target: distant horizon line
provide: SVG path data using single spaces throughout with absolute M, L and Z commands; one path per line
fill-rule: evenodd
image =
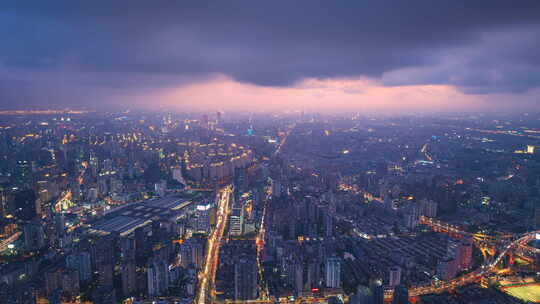
M 0 116 L 35 115 L 56 115 L 61 114 L 76 115 L 112 113 L 134 114 L 139 113 L 161 113 L 184 114 L 198 114 L 213 113 L 217 112 L 235 114 L 264 114 L 266 113 L 296 115 L 306 114 L 311 115 L 342 115 L 353 116 L 358 115 L 395 116 L 436 115 L 491 115 L 500 115 L 504 116 L 511 115 L 522 115 L 539 114 L 540 110 L 528 111 L 521 110 L 511 111 L 483 110 L 430 110 L 420 111 L 416 110 L 406 111 L 398 111 L 398 114 L 393 111 L 373 110 L 369 111 L 357 109 L 350 109 L 346 110 L 342 109 L 333 111 L 324 110 L 304 109 L 262 110 L 264 109 L 254 110 L 232 110 L 214 109 L 210 110 L 196 109 L 192 109 L 183 111 L 176 108 L 160 108 L 156 109 L 138 108 L 130 109 L 119 109 L 121 108 L 101 109 L 69 108 L 57 108 L 41 109 L 37 108 L 25 109 L 0 109 Z

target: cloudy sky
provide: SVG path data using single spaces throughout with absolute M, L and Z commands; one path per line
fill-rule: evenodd
M 540 110 L 540 0 L 523 1 L 417 0 L 412 1 L 362 0 L 255 1 L 251 0 L 194 1 L 152 0 L 37 1 L 3 0 L 0 4 L 0 108 L 105 108 L 110 107 L 245 110 L 300 108 L 320 110 L 346 109 L 394 111 L 414 110 Z

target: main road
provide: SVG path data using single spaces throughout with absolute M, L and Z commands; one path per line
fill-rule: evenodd
M 267 284 L 265 279 L 263 275 L 263 268 L 262 264 L 263 254 L 265 243 L 265 221 L 268 203 L 270 196 L 268 193 L 264 201 L 263 211 L 262 213 L 261 222 L 258 233 L 256 238 L 257 258 L 258 271 L 260 280 L 259 279 L 260 285 L 259 283 L 260 297 L 262 299 L 269 299 L 269 292 Z
M 216 197 L 217 203 L 216 225 L 208 239 L 204 264 L 203 268 L 199 274 L 199 283 L 195 303 L 201 304 L 210 303 L 209 299 L 213 297 L 212 291 L 214 290 L 215 277 L 217 269 L 219 252 L 221 241 L 223 237 L 229 215 L 231 194 L 233 190 L 232 186 L 228 185 L 219 190 Z
M 296 126 L 296 123 L 293 123 L 286 132 L 285 136 L 281 139 L 279 144 L 274 152 L 274 156 L 275 156 L 279 155 L 289 136 L 292 132 Z

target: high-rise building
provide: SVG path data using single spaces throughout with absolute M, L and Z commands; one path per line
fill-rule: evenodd
M 92 202 L 93 202 L 97 201 L 98 197 L 98 189 L 96 187 L 92 187 L 88 189 L 87 195 L 87 199 Z
M 92 278 L 91 257 L 90 253 L 89 253 L 85 251 L 80 253 L 79 261 L 80 265 L 78 269 L 80 277 L 83 282 L 87 282 L 91 280 Z
M 417 205 L 415 204 L 410 204 L 404 214 L 405 224 L 405 226 L 411 230 L 417 227 L 419 223 L 419 219 L 420 211 Z
M 140 258 L 145 256 L 149 250 L 149 244 L 147 241 L 147 234 L 146 227 L 139 227 L 134 230 L 135 243 L 135 254 L 137 258 Z
M 155 193 L 159 196 L 162 197 L 164 197 L 166 192 L 167 184 L 165 180 L 161 180 L 157 183 L 155 183 L 154 188 Z
M 80 287 L 79 284 L 79 278 L 78 274 L 76 270 L 60 268 L 56 268 L 56 269 L 45 272 L 45 291 L 48 296 L 52 295 L 56 292 L 60 291 L 65 299 L 72 300 L 79 296 Z
M 92 244 L 91 249 L 92 268 L 95 270 L 101 265 L 107 264 L 112 265 L 115 263 L 115 245 L 116 243 L 114 237 L 110 236 L 105 236 L 98 239 Z
M 122 260 L 131 260 L 136 258 L 136 242 L 134 238 L 132 237 L 123 237 L 119 239 L 119 244 L 121 255 Z
M 394 287 L 400 284 L 401 282 L 401 277 L 402 271 L 400 267 L 396 266 L 389 268 L 389 279 L 388 284 L 390 287 Z
M 196 267 L 196 268 L 200 269 L 203 267 L 204 261 L 204 254 L 205 254 L 204 250 L 205 246 L 204 239 L 195 239 L 194 241 L 190 243 L 191 249 L 191 254 L 192 262 Z
M 197 219 L 196 224 L 197 228 L 197 232 L 204 233 L 209 233 L 210 231 L 210 215 L 212 211 L 212 205 L 209 203 L 205 202 L 205 203 L 197 205 L 197 212 L 196 210 Z
M 4 218 L 8 211 L 8 200 L 7 195 L 8 197 L 8 191 L 4 187 L 0 186 L 0 218 Z
M 108 287 L 112 287 L 114 283 L 114 265 L 112 264 L 99 264 L 97 269 L 98 277 L 98 284 L 99 286 Z
M 373 304 L 384 304 L 384 288 L 380 281 L 373 284 L 372 284 L 371 288 L 373 296 Z
M 257 264 L 254 258 L 244 256 L 239 259 L 235 264 L 234 268 L 234 272 L 235 300 L 251 300 L 257 298 Z
M 328 193 L 327 191 L 328 203 L 328 209 L 331 215 L 337 214 L 336 213 L 337 209 L 337 201 L 335 193 L 333 191 L 329 191 Z
M 207 114 L 204 114 L 201 121 L 201 127 L 205 129 L 208 129 L 209 125 L 209 118 Z
M 46 245 L 45 240 L 45 235 L 43 227 L 39 220 L 33 220 L 24 224 L 23 230 L 24 240 L 25 249 L 30 251 L 40 249 Z
M 394 291 L 392 304 L 408 304 L 409 302 L 408 298 L 409 298 L 408 290 L 406 286 L 402 285 L 399 285 L 395 287 Z
M 536 229 L 540 229 L 540 207 L 536 207 L 534 210 L 534 225 Z
M 152 297 L 162 295 L 167 290 L 169 286 L 169 282 L 168 269 L 167 265 L 164 261 L 156 259 L 151 259 L 148 265 L 147 270 L 148 295 Z
M 122 292 L 124 297 L 127 297 L 133 294 L 137 289 L 137 277 L 135 261 L 133 260 L 128 260 L 122 264 L 121 270 L 121 274 Z
M 97 182 L 98 189 L 98 193 L 102 196 L 106 196 L 108 194 L 109 190 L 108 183 L 107 184 L 108 179 L 103 178 L 99 178 Z
M 182 244 L 181 244 L 179 249 L 179 253 L 178 253 L 180 261 L 180 265 L 185 268 L 187 268 L 192 262 L 191 253 L 191 249 L 188 243 L 186 242 Z
M 230 234 L 233 236 L 241 236 L 243 233 L 244 211 L 242 207 L 243 206 L 235 205 L 232 210 L 230 217 Z
M 36 202 L 36 196 L 33 190 L 22 190 L 16 192 L 14 197 L 15 211 L 15 216 L 19 219 L 28 221 L 36 218 L 38 210 L 35 208 L 37 207 Z
M 329 214 L 325 214 L 324 217 L 325 235 L 327 237 L 332 237 L 333 233 L 333 220 L 331 215 Z
M 355 294 L 354 294 L 350 297 L 349 302 L 351 304 L 373 304 L 373 294 L 371 289 L 365 286 L 361 285 L 359 285 Z
M 31 175 L 31 171 L 30 164 L 28 161 L 24 160 L 17 160 L 14 175 L 15 180 L 17 184 L 23 186 L 23 188 L 27 188 L 25 187 L 29 185 Z
M 306 273 L 304 285 L 304 290 L 312 290 L 312 288 L 319 288 L 318 283 L 320 280 L 320 264 L 318 260 L 316 259 L 309 259 L 306 263 Z
M 104 287 L 100 287 L 94 290 L 92 294 L 92 302 L 96 304 L 114 304 L 118 303 L 116 300 L 116 289 L 111 286 L 106 286 Z
M 61 289 L 61 284 L 60 273 L 58 269 L 53 269 L 55 270 L 47 271 L 45 274 L 45 291 L 47 295 L 52 295 L 54 291 L 58 290 L 56 289 Z
M 92 269 L 98 273 L 98 282 L 100 286 L 104 287 L 108 287 L 113 286 L 113 280 L 115 260 L 115 253 L 116 239 L 109 235 L 100 238 L 92 244 L 91 251 Z
M 80 284 L 78 272 L 75 270 L 67 270 L 63 272 L 62 277 L 62 286 L 63 294 L 68 296 L 67 297 L 67 298 L 72 299 L 76 299 L 80 294 Z
M 438 277 L 442 280 L 449 280 L 455 277 L 457 273 L 457 268 L 458 264 L 457 260 L 450 256 L 446 256 L 438 262 L 436 272 Z
M 330 304 L 342 304 L 344 303 L 342 299 L 340 297 L 336 296 L 331 296 L 329 297 L 328 298 L 327 303 Z
M 455 260 L 455 264 L 456 272 L 467 269 L 471 268 L 472 258 L 472 240 L 468 239 L 458 240 L 450 239 L 447 245 L 447 255 Z
M 450 256 L 455 258 L 458 260 L 459 260 L 460 248 L 460 241 L 456 239 L 449 239 L 447 243 L 447 256 Z
M 110 183 L 110 191 L 112 192 L 119 193 L 123 191 L 123 184 L 121 179 L 111 178 Z
M 216 123 L 218 126 L 221 122 L 221 119 L 222 115 L 220 111 L 217 111 L 216 116 Z
M 172 169 L 172 175 L 173 179 L 180 183 L 181 184 L 185 185 L 187 184 L 184 178 L 182 173 L 182 169 L 180 167 L 176 167 Z
M 434 218 L 437 216 L 437 211 L 438 205 L 435 201 L 425 199 L 420 202 L 421 210 L 421 215 L 423 215 L 427 217 Z
M 88 282 L 92 278 L 91 261 L 89 252 L 82 251 L 77 253 L 72 254 L 66 257 L 66 267 L 77 270 L 79 275 L 79 280 L 82 282 Z
M 304 267 L 303 263 L 299 260 L 295 259 L 293 264 L 291 268 L 292 275 L 293 277 L 292 279 L 295 290 L 298 293 L 302 292 L 304 287 Z
M 61 214 L 56 214 L 54 217 L 54 228 L 56 233 L 59 238 L 65 235 L 66 231 L 66 222 L 65 217 L 63 213 L 59 213 Z
M 326 281 L 325 279 L 326 287 L 329 288 L 340 288 L 341 286 L 341 263 L 339 258 L 335 257 L 330 257 L 326 260 L 325 267 L 325 275 Z
M 281 197 L 282 193 L 282 187 L 281 183 L 279 179 L 273 179 L 271 180 L 272 192 L 272 196 L 277 197 Z
M 473 247 L 472 240 L 468 238 L 467 239 L 463 239 L 460 244 L 460 249 L 459 258 L 460 264 L 459 266 L 460 270 L 470 269 L 471 268 L 472 260 L 472 255 Z

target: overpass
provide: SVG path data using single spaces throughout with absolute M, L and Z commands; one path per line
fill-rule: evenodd
M 7 249 L 9 245 L 18 239 L 22 234 L 22 232 L 16 232 L 7 238 L 1 241 L 0 242 L 0 251 L 3 251 Z
M 472 233 L 464 231 L 462 228 L 456 225 L 449 224 L 449 223 L 432 218 L 424 216 L 419 216 L 419 223 L 431 227 L 434 231 L 448 234 L 453 237 L 458 238 L 472 238 L 476 242 L 487 242 L 492 243 L 504 241 L 508 241 L 513 240 L 514 236 L 510 234 L 504 234 L 492 235 L 480 233 Z
M 498 255 L 494 258 L 485 260 L 483 264 L 478 269 L 448 281 L 435 285 L 418 286 L 409 289 L 409 295 L 412 297 L 435 293 L 439 293 L 457 288 L 458 287 L 471 283 L 481 278 L 481 277 L 494 271 L 497 264 L 512 250 L 527 243 L 535 237 L 536 233 L 540 233 L 540 230 L 537 231 L 529 232 L 522 235 L 518 238 L 512 241 L 508 241 L 505 245 L 499 247 L 500 251 Z M 452 232 L 458 233 L 459 231 L 451 229 Z M 475 234 L 469 234 L 467 234 L 474 237 Z

